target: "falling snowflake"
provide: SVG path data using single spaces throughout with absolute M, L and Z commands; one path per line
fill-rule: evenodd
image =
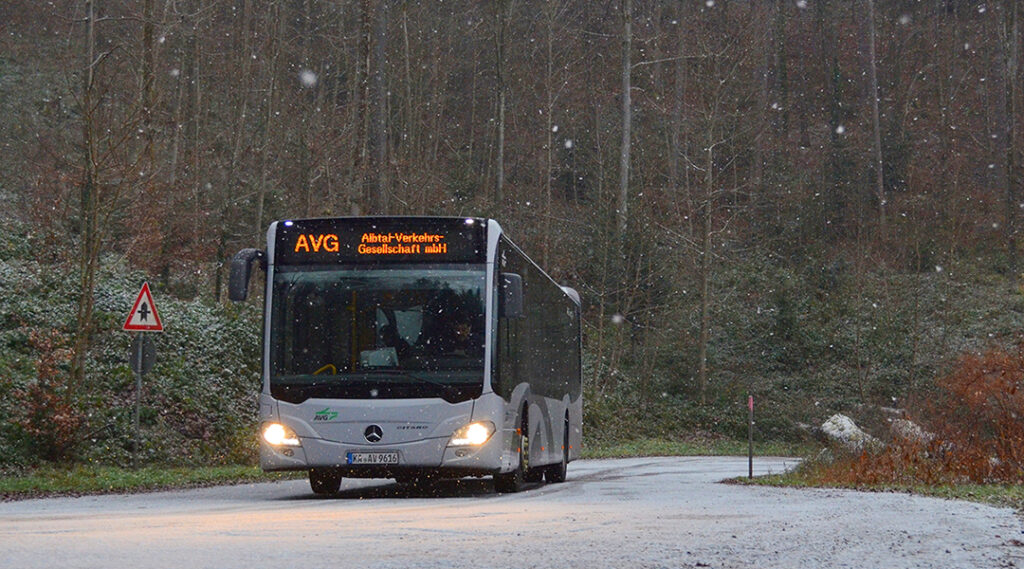
M 299 72 L 299 80 L 303 87 L 310 88 L 316 86 L 318 79 L 316 73 L 308 69 L 305 69 Z

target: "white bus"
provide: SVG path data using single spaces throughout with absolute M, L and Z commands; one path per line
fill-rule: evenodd
M 579 456 L 582 437 L 581 334 L 580 297 L 573 289 L 558 285 L 505 236 L 497 221 L 478 218 L 408 217 L 351 217 L 278 221 L 269 226 L 266 251 L 243 249 L 232 260 L 229 294 L 232 300 L 245 301 L 252 268 L 258 264 L 266 273 L 262 391 L 259 398 L 260 464 L 265 471 L 307 470 L 312 490 L 319 494 L 337 493 L 343 477 L 395 478 L 398 482 L 414 484 L 432 479 L 491 475 L 498 492 L 517 492 L 530 482 L 563 482 L 567 464 Z

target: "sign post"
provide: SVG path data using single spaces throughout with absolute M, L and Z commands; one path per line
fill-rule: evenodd
M 748 479 L 753 479 L 753 437 L 754 415 L 754 400 L 752 395 L 748 395 Z
M 131 347 L 130 361 L 132 370 L 136 373 L 135 401 L 133 413 L 132 467 L 136 467 L 140 435 L 140 413 L 143 375 L 151 370 L 156 360 L 155 343 L 144 333 L 149 332 L 163 332 L 163 327 L 147 281 L 144 283 L 123 326 L 123 330 L 137 333 Z

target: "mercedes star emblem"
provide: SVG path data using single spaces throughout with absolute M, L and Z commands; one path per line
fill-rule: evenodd
M 383 435 L 383 431 L 381 427 L 377 425 L 369 425 L 364 432 L 364 437 L 368 442 L 373 443 L 377 443 L 382 439 Z

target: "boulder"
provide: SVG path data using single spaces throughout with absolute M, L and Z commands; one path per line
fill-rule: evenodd
M 927 443 L 932 441 L 935 437 L 935 435 L 926 431 L 914 422 L 907 419 L 897 418 L 890 421 L 890 433 L 894 439 L 903 439 L 907 441 L 919 443 Z
M 879 440 L 858 427 L 852 419 L 842 414 L 835 414 L 822 424 L 821 430 L 828 438 L 832 442 L 843 448 L 853 452 L 858 452 L 882 446 Z

